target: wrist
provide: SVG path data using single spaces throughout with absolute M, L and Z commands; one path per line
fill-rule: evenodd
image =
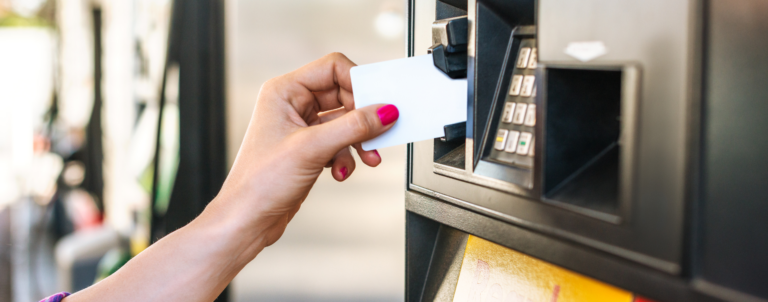
M 260 215 L 248 210 L 238 209 L 237 203 L 220 196 L 217 196 L 214 200 L 210 202 L 201 215 L 193 222 L 194 226 L 199 232 L 207 234 L 210 239 L 225 248 L 229 255 L 236 255 L 238 262 L 244 262 L 243 266 L 252 260 L 266 245 L 266 235 L 263 227 L 259 226 L 261 219 L 257 217 Z

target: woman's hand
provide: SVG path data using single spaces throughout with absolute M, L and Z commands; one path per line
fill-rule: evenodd
M 384 104 L 355 109 L 349 72 L 355 64 L 340 54 L 332 54 L 290 73 L 271 80 L 262 86 L 250 124 L 234 164 L 220 192 L 199 217 L 186 226 L 166 236 L 135 257 L 113 275 L 90 287 L 64 299 L 64 302 L 96 301 L 211 301 L 219 295 L 240 270 L 264 248 L 278 240 L 306 197 L 325 166 L 330 166 L 335 180 L 342 181 L 347 179 L 355 169 L 355 162 L 350 152 L 350 146 L 355 147 L 363 162 L 370 166 L 377 166 L 382 160 L 376 151 L 362 151 L 360 143 L 375 137 L 392 127 L 399 114 L 394 106 Z
M 250 124 L 231 171 L 220 193 L 206 211 L 224 211 L 228 218 L 242 222 L 250 228 L 260 231 L 260 245 L 267 246 L 275 242 L 283 233 L 287 224 L 299 209 L 324 167 L 331 167 L 331 172 L 336 181 L 344 181 L 354 172 L 356 165 L 350 149 L 355 148 L 364 164 L 375 167 L 382 161 L 377 151 L 363 151 L 359 143 L 375 137 L 392 128 L 399 114 L 395 106 L 382 104 L 355 109 L 349 69 L 356 65 L 340 53 L 334 53 L 326 56 L 295 71 L 273 79 L 263 85 L 259 94 Z

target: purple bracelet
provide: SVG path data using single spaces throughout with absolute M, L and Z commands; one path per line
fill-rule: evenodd
M 61 292 L 44 299 L 39 302 L 62 302 L 60 301 L 71 294 L 66 292 L 65 292 Z

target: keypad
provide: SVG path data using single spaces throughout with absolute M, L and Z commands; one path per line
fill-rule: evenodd
M 520 91 L 520 95 L 524 97 L 530 97 L 532 94 L 535 81 L 535 76 L 533 75 L 526 75 L 523 80 L 522 83 L 522 87 Z
M 531 48 L 529 47 L 522 47 L 519 53 L 516 67 L 519 68 L 525 68 L 528 66 L 529 62 L 529 57 L 531 53 Z
M 533 136 L 531 133 L 527 132 L 521 132 L 517 146 L 516 154 L 517 153 L 523 155 L 527 155 L 530 149 Z
M 536 139 L 532 140 L 530 146 L 530 150 L 528 154 L 531 157 L 533 157 L 535 152 L 534 153 L 535 147 L 534 148 L 535 144 L 535 140 Z
M 508 130 L 503 129 L 499 129 L 497 133 L 495 144 L 495 149 L 500 150 L 504 150 L 508 133 Z
M 512 123 L 518 125 L 523 124 L 525 118 L 526 110 L 528 105 L 525 103 L 517 103 L 514 112 L 512 120 Z
M 506 146 L 504 150 L 506 152 L 511 153 L 515 153 L 517 148 L 518 140 L 520 136 L 520 132 L 518 131 L 510 131 L 508 137 Z
M 536 106 L 535 104 L 531 104 L 527 106 L 527 108 L 525 117 L 523 125 L 531 127 L 535 126 L 536 116 Z
M 509 94 L 511 96 L 515 96 L 519 95 L 521 90 L 524 76 L 522 75 L 514 75 L 511 82 Z
M 516 103 L 512 102 L 507 102 L 505 105 L 504 111 L 502 117 L 502 122 L 507 123 L 511 123 L 512 121 L 513 115 L 515 108 Z
M 534 147 L 535 140 L 536 112 L 537 108 L 535 99 L 537 87 L 537 82 L 535 71 L 538 64 L 537 59 L 537 51 L 534 39 L 522 39 L 516 58 L 512 61 L 515 65 L 509 81 L 508 94 L 505 99 L 502 111 L 490 157 L 493 160 L 502 162 L 516 166 L 529 169 L 533 167 Z
M 530 57 L 527 68 L 530 69 L 535 69 L 537 66 L 537 49 L 535 48 L 533 48 L 531 52 Z

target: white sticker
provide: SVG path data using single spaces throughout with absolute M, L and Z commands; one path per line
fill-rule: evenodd
M 517 150 L 516 150 L 518 154 L 525 155 L 529 152 L 533 135 L 530 133 L 526 132 L 522 132 L 519 139 Z
M 533 48 L 531 52 L 530 59 L 529 58 L 528 68 L 531 69 L 535 69 L 537 66 L 537 48 Z
M 524 97 L 530 97 L 532 93 L 535 81 L 535 76 L 533 75 L 526 75 L 524 77 L 521 90 L 520 95 Z
M 512 122 L 519 125 L 523 123 L 525 116 L 526 112 L 527 104 L 523 103 L 518 103 L 516 106 L 513 117 L 513 121 Z
M 523 47 L 520 51 L 517 63 L 517 68 L 526 68 L 527 66 L 529 57 L 531 52 L 531 48 L 529 47 Z
M 534 125 L 535 127 L 536 117 L 536 105 L 532 104 L 528 106 L 526 115 L 524 123 L 524 125 L 533 127 Z
M 587 62 L 603 55 L 607 53 L 607 49 L 605 45 L 602 41 L 587 41 L 583 42 L 573 42 L 569 43 L 565 50 L 565 53 L 583 62 Z
M 512 102 L 507 102 L 505 105 L 502 117 L 502 122 L 507 123 L 511 123 L 512 121 L 513 114 L 515 107 L 516 103 Z
M 536 154 L 534 154 L 535 152 L 535 138 L 531 143 L 530 147 L 530 151 L 528 155 L 532 157 Z
M 515 153 L 517 146 L 520 133 L 519 131 L 510 131 L 508 136 L 507 143 L 506 147 L 505 147 L 504 151 L 510 153 Z
M 499 129 L 497 135 L 495 143 L 494 148 L 498 150 L 503 150 L 505 147 L 505 143 L 507 138 L 508 130 L 503 129 Z
M 509 95 L 515 96 L 519 95 L 521 88 L 523 79 L 523 75 L 514 75 L 511 81 Z

